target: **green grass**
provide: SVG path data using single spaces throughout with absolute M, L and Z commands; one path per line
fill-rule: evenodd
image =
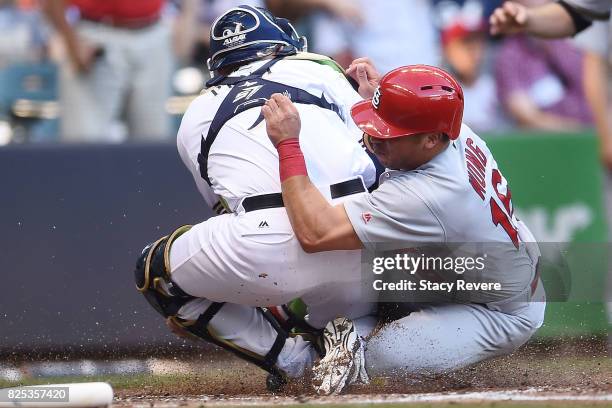
M 562 408 L 597 407 L 610 406 L 609 402 L 605 404 L 596 402 L 554 401 L 549 402 L 544 402 L 540 403 L 536 402 L 503 402 L 463 403 L 456 402 L 434 403 L 415 403 L 393 404 L 348 404 L 350 405 L 341 404 L 327 405 L 336 408 L 363 408 L 367 407 L 386 408 L 397 408 L 401 407 L 418 408 L 448 408 L 452 407 L 463 408 L 470 408 L 474 407 L 483 408 Z M 300 408 L 311 408 L 322 407 L 322 405 L 300 405 Z
M 415 408 L 477 408 L 566 408 L 609 407 L 611 402 L 587 402 L 565 401 L 535 402 L 517 402 L 506 401 L 502 402 L 488 402 L 476 403 L 472 402 L 468 403 L 455 402 L 433 403 L 373 404 L 348 404 L 312 405 L 308 404 L 304 405 L 300 405 L 300 408 L 322 408 L 326 407 L 341 408 L 364 408 L 368 407 L 383 408 L 398 408 L 402 407 Z

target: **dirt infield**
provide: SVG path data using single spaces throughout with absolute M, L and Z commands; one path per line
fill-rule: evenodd
M 116 391 L 116 406 L 123 407 L 155 406 L 160 407 L 215 405 L 260 405 L 313 404 L 413 403 L 424 402 L 444 405 L 451 402 L 485 402 L 513 400 L 528 401 L 540 403 L 551 400 L 564 400 L 573 401 L 569 406 L 588 404 L 612 406 L 612 361 L 603 342 L 580 341 L 569 344 L 530 344 L 513 355 L 484 362 L 475 366 L 450 374 L 430 377 L 375 378 L 369 386 L 355 386 L 349 389 L 347 394 L 339 398 L 322 398 L 313 394 L 308 380 L 291 383 L 279 393 L 272 395 L 265 390 L 265 373 L 223 353 L 210 359 L 203 358 L 187 363 L 159 360 L 156 376 L 142 378 L 138 384 L 120 383 L 114 384 Z
M 484 362 L 451 374 L 423 377 L 407 376 L 388 378 L 374 378 L 369 386 L 352 386 L 342 397 L 319 397 L 314 394 L 308 379 L 291 383 L 274 395 L 267 391 L 265 385 L 265 372 L 234 357 L 228 353 L 208 346 L 178 354 L 150 355 L 123 360 L 119 357 L 96 359 L 103 367 L 114 365 L 132 369 L 124 374 L 111 373 L 70 377 L 50 377 L 37 374 L 35 367 L 66 361 L 66 357 L 33 358 L 29 355 L 10 362 L 16 370 L 23 374 L 18 380 L 0 379 L 0 387 L 71 382 L 98 381 L 110 382 L 115 392 L 115 407 L 168 407 L 232 406 L 309 405 L 360 406 L 370 404 L 380 407 L 395 407 L 409 402 L 413 408 L 430 407 L 446 407 L 452 405 L 504 408 L 547 407 L 601 406 L 612 407 L 612 360 L 607 350 L 607 343 L 603 338 L 595 339 L 549 342 L 533 341 L 513 355 Z M 92 360 L 72 360 L 77 365 L 94 367 Z

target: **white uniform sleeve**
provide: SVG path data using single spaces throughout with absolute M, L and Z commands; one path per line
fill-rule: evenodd
M 354 122 L 350 113 L 352 106 L 364 99 L 355 91 L 347 79 L 344 74 L 335 71 L 328 67 L 322 67 L 326 74 L 330 78 L 326 78 L 324 94 L 332 103 L 336 104 L 339 108 L 345 124 L 349 132 L 350 137 L 355 141 L 365 150 L 362 144 L 362 138 L 363 132 Z M 375 171 L 363 174 L 365 184 L 369 187 L 376 181 Z M 355 162 L 358 163 L 357 159 Z
M 199 172 L 199 165 L 197 161 L 197 155 L 200 150 L 200 139 L 201 129 L 193 110 L 187 112 L 184 117 L 178 132 L 177 139 L 177 147 L 179 155 L 184 164 L 193 177 L 197 188 L 207 204 L 213 211 L 217 215 L 228 212 L 219 197 L 206 182 L 201 176 Z
M 592 19 L 603 20 L 610 18 L 610 12 L 612 8 L 612 0 L 565 0 L 565 2 L 575 7 L 577 11 L 581 12 L 583 14 L 587 17 Z
M 353 105 L 363 100 L 363 98 L 353 88 L 343 73 L 333 71 L 330 67 L 325 67 L 326 73 L 329 77 L 325 84 L 325 97 L 329 99 L 339 107 L 343 118 L 350 132 L 355 135 L 357 140 L 361 141 L 362 132 L 356 125 L 352 119 L 350 112 Z
M 420 196 L 395 179 L 391 179 L 383 184 L 370 195 L 364 194 L 344 202 L 345 210 L 356 233 L 366 248 L 373 250 L 382 249 L 405 248 L 407 244 L 420 244 L 445 242 L 445 232 L 438 219 Z
M 318 96 L 322 90 L 325 98 L 339 108 L 343 122 L 349 133 L 342 132 L 341 136 L 348 136 L 352 142 L 356 142 L 353 163 L 354 166 L 353 173 L 362 175 L 366 186 L 371 186 L 376 180 L 375 167 L 372 161 L 367 155 L 361 144 L 362 132 L 355 124 L 350 114 L 350 110 L 354 104 L 362 100 L 361 96 L 354 90 L 344 74 L 327 65 L 310 62 L 303 62 L 302 76 L 301 80 L 306 81 L 302 87 L 313 94 Z M 314 88 L 307 84 L 309 83 L 318 85 Z

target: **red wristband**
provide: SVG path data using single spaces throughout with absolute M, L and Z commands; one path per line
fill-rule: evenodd
M 281 183 L 290 177 L 300 175 L 306 176 L 308 175 L 304 158 L 302 151 L 301 151 L 298 138 L 290 138 L 292 139 L 287 139 L 279 143 L 276 147 L 279 157 L 279 170 Z

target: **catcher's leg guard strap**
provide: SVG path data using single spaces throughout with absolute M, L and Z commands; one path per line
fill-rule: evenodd
M 306 306 L 301 299 L 296 299 L 286 304 L 279 306 L 272 306 L 267 308 L 267 312 L 271 314 L 276 321 L 276 324 L 280 325 L 282 329 L 294 336 L 301 335 L 304 339 L 309 340 L 317 352 L 321 356 L 325 355 L 320 343 L 321 336 L 323 329 L 317 329 L 308 324 L 304 317 L 306 314 Z
M 269 352 L 268 352 L 264 358 L 264 365 L 271 367 L 275 366 L 279 355 L 288 337 L 288 332 L 282 328 L 270 311 L 259 308 L 258 309 L 268 321 L 277 332 L 277 336 L 273 345 Z
M 283 330 L 273 316 L 260 308 L 255 308 L 271 325 L 277 334 L 276 338 L 269 351 L 264 355 L 258 354 L 242 348 L 216 334 L 210 322 L 221 309 L 225 303 L 211 303 L 204 311 L 188 320 L 178 317 L 180 311 L 188 302 L 197 299 L 186 293 L 172 281 L 169 260 L 170 247 L 176 238 L 190 229 L 190 225 L 178 229 L 168 236 L 162 238 L 145 248 L 137 262 L 135 274 L 136 284 L 138 289 L 155 309 L 166 318 L 170 317 L 177 324 L 185 328 L 188 332 L 197 337 L 215 344 L 225 349 L 275 375 L 282 375 L 276 364 L 280 353 L 288 337 L 287 331 Z
M 189 331 L 199 336 L 207 339 L 213 341 L 214 337 L 210 333 L 208 330 L 208 325 L 212 319 L 218 312 L 222 307 L 225 303 L 217 303 L 219 302 L 211 304 L 203 314 L 202 313 L 192 326 L 187 327 L 188 331 Z
M 274 317 L 281 327 L 288 332 L 299 333 L 301 334 L 306 333 L 315 335 L 319 335 L 322 331 L 322 329 L 317 329 L 313 327 L 304 319 L 307 312 L 306 306 L 302 300 L 298 298 L 291 301 L 289 303 L 277 306 L 270 306 L 266 308 Z
M 191 324 L 182 320 L 183 325 L 191 334 L 213 343 L 231 352 L 241 358 L 256 365 L 270 373 L 282 376 L 282 372 L 276 365 L 278 357 L 283 348 L 288 337 L 288 333 L 282 329 L 278 323 L 270 313 L 265 311 L 260 308 L 256 308 L 270 323 L 277 333 L 277 336 L 271 348 L 266 355 L 262 356 L 239 347 L 234 344 L 215 335 L 209 328 L 210 322 L 213 318 L 221 309 L 225 303 L 213 303 L 208 307 L 206 311 L 199 316 L 195 323 Z

